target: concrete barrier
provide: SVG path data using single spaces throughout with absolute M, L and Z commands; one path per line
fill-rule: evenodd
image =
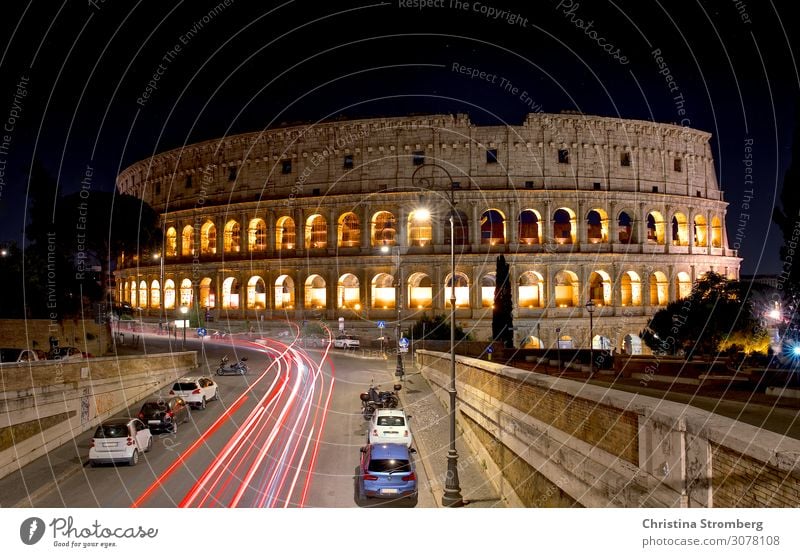
M 101 421 L 138 402 L 182 376 L 197 369 L 197 352 L 183 352 L 137 356 L 109 357 L 67 361 L 47 361 L 18 364 L 0 364 L 0 467 L 0 478 L 97 425 Z
M 458 416 L 463 431 L 485 465 L 499 492 L 514 491 L 513 500 L 529 507 L 800 507 L 800 441 L 682 404 L 539 374 L 457 355 Z M 449 354 L 420 350 L 417 355 L 423 373 L 445 405 L 448 398 Z

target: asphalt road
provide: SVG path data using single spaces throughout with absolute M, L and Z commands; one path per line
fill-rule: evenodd
M 189 421 L 180 425 L 177 433 L 156 434 L 152 450 L 144 455 L 137 466 L 87 466 L 90 432 L 83 434 L 72 443 L 54 450 L 62 458 L 72 457 L 85 465 L 50 491 L 36 498 L 36 507 L 229 507 L 302 507 L 409 506 L 410 501 L 358 501 L 355 479 L 362 447 L 366 439 L 366 423 L 361 415 L 359 395 L 372 382 L 389 387 L 393 377 L 385 361 L 366 359 L 336 351 L 307 350 L 275 341 L 266 341 L 266 347 L 241 341 L 201 342 L 188 340 L 186 348 L 200 350 L 206 374 L 212 375 L 222 354 L 233 357 L 248 356 L 249 375 L 216 377 L 219 387 L 219 399 L 209 402 L 205 410 L 192 410 Z M 420 489 L 418 507 L 435 507 L 423 466 L 417 466 Z M 148 352 L 169 350 L 166 339 L 144 336 L 142 349 Z M 136 404 L 128 411 L 134 416 L 140 405 Z

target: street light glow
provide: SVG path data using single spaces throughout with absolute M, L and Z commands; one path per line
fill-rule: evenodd
M 416 221 L 426 221 L 430 219 L 431 214 L 428 208 L 423 207 L 415 210 L 413 216 Z
M 769 312 L 769 317 L 775 320 L 776 320 L 780 319 L 781 315 L 781 313 L 778 309 L 774 309 Z
M 383 245 L 382 247 L 381 245 L 380 251 L 383 253 L 389 253 L 390 249 L 389 246 L 385 245 Z
M 800 357 L 800 344 L 797 344 L 792 347 L 792 354 L 797 357 Z

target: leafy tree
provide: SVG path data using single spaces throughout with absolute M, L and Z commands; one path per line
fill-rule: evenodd
M 688 297 L 671 303 L 664 309 L 657 312 L 640 336 L 653 351 L 672 354 L 682 351 L 688 356 L 718 353 L 722 349 L 750 349 L 762 342 L 767 333 L 753 316 L 752 303 L 747 297 L 747 285 L 736 281 L 732 281 L 714 272 L 709 272 L 697 281 Z M 744 339 L 751 339 L 752 343 L 745 346 L 738 344 Z
M 412 326 L 411 332 L 413 339 L 423 339 L 423 333 L 426 340 L 450 340 L 450 324 L 443 315 L 434 316 L 433 318 L 429 318 L 426 313 Z M 468 340 L 468 334 L 464 332 L 460 326 L 456 325 L 455 330 L 455 337 L 456 341 L 463 340 Z
M 506 263 L 504 256 L 500 255 L 497 259 L 496 268 L 496 283 L 494 295 L 494 299 L 492 323 L 492 336 L 495 341 L 503 342 L 505 347 L 509 348 L 513 348 L 513 320 L 512 313 L 513 309 L 512 294 L 512 290 L 510 278 L 510 265 Z

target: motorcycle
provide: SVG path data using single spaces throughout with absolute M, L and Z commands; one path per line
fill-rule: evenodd
M 360 398 L 362 405 L 362 414 L 366 420 L 371 419 L 376 409 L 381 408 L 396 408 L 399 404 L 399 398 L 394 392 L 388 391 L 380 391 L 380 386 L 375 386 L 371 384 L 368 391 L 360 394 Z M 394 390 L 399 391 L 401 387 L 400 385 L 395 385 Z
M 216 371 L 216 375 L 244 375 L 249 371 L 246 363 L 248 357 L 242 357 L 239 361 L 232 364 L 228 364 L 228 358 L 226 354 L 220 361 L 219 367 Z

